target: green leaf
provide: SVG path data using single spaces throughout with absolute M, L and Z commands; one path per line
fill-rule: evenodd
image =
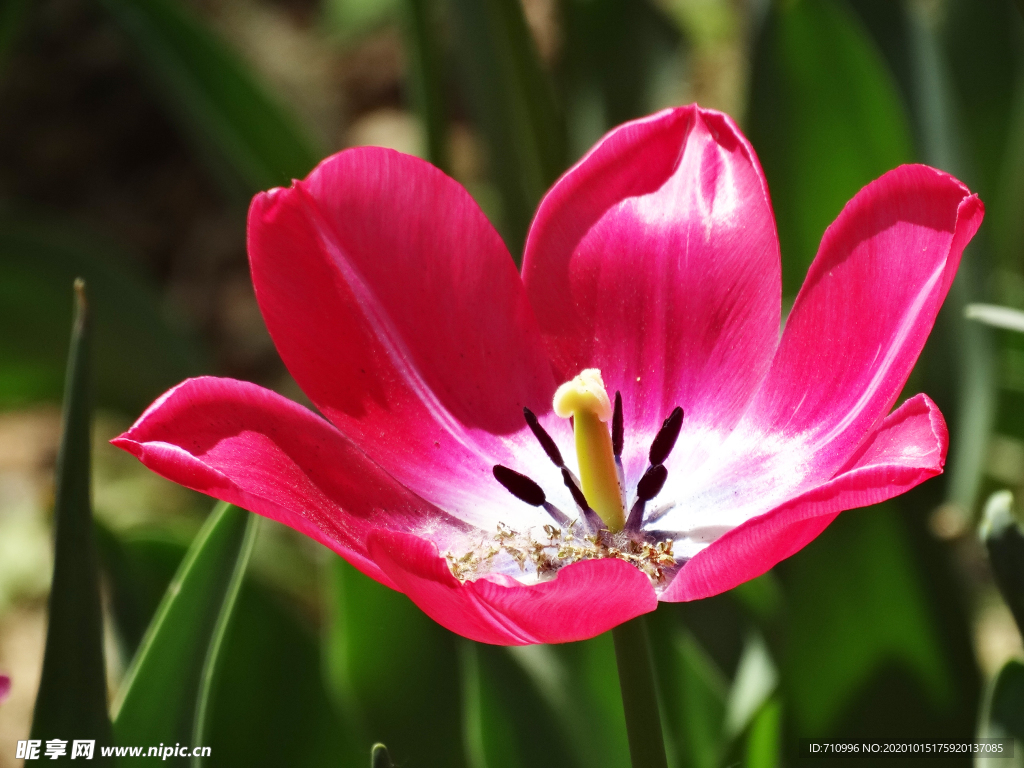
M 778 617 L 782 610 L 784 599 L 778 579 L 773 572 L 769 571 L 761 576 L 737 586 L 728 593 L 762 622 L 769 622 Z
M 1012 512 L 1013 495 L 1008 491 L 1000 491 L 990 496 L 986 504 L 979 534 L 988 552 L 995 580 L 1016 621 L 1019 631 L 1024 625 L 1024 532 L 1014 518 Z
M 675 684 L 679 686 L 682 700 L 682 722 L 677 726 L 676 748 L 683 757 L 682 764 L 694 768 L 716 768 L 722 759 L 726 744 L 723 727 L 726 708 L 727 685 L 723 674 L 691 632 L 684 631 L 676 637 L 676 647 L 679 658 L 679 679 Z
M 641 616 L 614 627 L 611 632 L 614 642 L 619 682 L 632 765 L 636 768 L 667 768 L 668 759 L 652 651 L 645 617 Z
M 752 725 L 747 738 L 744 764 L 746 768 L 776 768 L 782 764 L 782 705 L 778 699 L 771 699 L 758 713 Z
M 327 574 L 331 594 L 325 652 L 328 682 L 339 706 L 363 738 L 367 748 L 377 740 L 386 744 L 396 763 L 453 768 L 464 765 L 464 753 L 458 746 L 462 738 L 460 665 L 455 636 L 428 618 L 408 598 L 364 576 L 339 557 L 332 557 Z
M 629 763 L 629 756 L 621 696 L 616 673 L 614 650 L 610 633 L 591 640 L 556 646 L 538 645 L 506 648 L 505 652 L 519 667 L 530 683 L 516 683 L 521 688 L 528 688 L 539 700 L 535 703 L 524 703 L 519 705 L 542 714 L 554 723 L 561 740 L 572 757 L 568 764 L 589 768 L 612 768 Z
M 981 755 L 975 757 L 974 768 L 1018 768 L 1024 764 L 1024 673 L 1024 664 L 1017 660 L 1009 660 L 987 687 L 983 697 L 977 732 L 977 738 L 1013 738 L 1013 758 Z
M 128 37 L 151 79 L 167 102 L 168 112 L 201 152 L 227 191 L 244 204 L 256 191 L 289 184 L 293 178 L 303 178 L 323 155 L 301 128 L 293 116 L 275 101 L 227 46 L 179 0 L 100 0 L 122 32 Z
M 132 659 L 166 591 L 187 551 L 188 545 L 162 531 L 131 532 L 118 535 L 97 520 L 95 532 L 101 565 L 110 590 L 110 605 L 112 616 L 126 659 Z
M 317 630 L 294 610 L 294 598 L 276 592 L 253 578 L 243 584 L 221 654 L 206 744 L 212 747 L 212 763 L 227 768 L 321 768 L 325 766 L 365 766 L 373 740 L 356 740 L 348 723 L 340 718 L 326 688 Z
M 784 294 L 793 295 L 800 286 L 826 227 L 833 221 L 847 201 L 867 183 L 900 164 L 914 159 L 908 120 L 891 74 L 857 18 L 838 0 L 797 0 L 785 3 L 774 3 L 755 47 L 749 111 L 749 135 L 761 159 L 771 190 L 782 250 Z
M 68 360 L 63 417 L 63 431 L 57 462 L 54 522 L 55 532 L 54 569 L 48 608 L 48 626 L 41 678 L 30 732 L 35 739 L 93 739 L 97 742 L 95 752 L 99 759 L 99 746 L 112 744 L 110 722 L 108 718 L 103 645 L 103 621 L 92 522 L 90 483 L 91 462 L 90 321 L 84 283 L 75 281 L 75 317 Z
M 937 641 L 936 631 L 902 521 L 892 506 L 883 504 L 872 508 L 845 513 L 814 542 L 781 566 L 789 613 L 787 653 L 782 666 L 788 697 L 787 707 L 797 732 L 811 739 L 828 733 L 854 696 L 862 692 L 874 676 L 893 666 L 910 674 L 922 695 L 914 701 L 941 713 L 952 704 L 948 664 Z M 876 705 L 882 711 L 887 703 L 879 701 Z M 888 718 L 900 715 L 886 710 Z
M 516 262 L 520 262 L 527 228 L 540 198 L 567 165 L 565 129 L 550 80 L 542 65 L 525 20 L 520 0 L 450 0 L 462 55 L 469 99 L 476 126 L 485 140 L 490 171 L 501 197 L 501 230 Z
M 66 288 L 77 275 L 88 281 L 93 325 L 96 331 L 94 350 L 95 389 L 97 404 L 136 414 L 167 388 L 203 370 L 203 357 L 196 345 L 159 311 L 160 300 L 154 289 L 127 269 L 126 260 L 114 247 L 60 221 L 24 215 L 0 217 L 0 326 L 6 330 L 0 337 L 0 409 L 60 397 L 64 338 L 71 318 L 66 299 Z
M 378 743 L 373 746 L 371 753 L 371 768 L 396 768 L 385 745 L 381 743 Z
M 463 738 L 470 768 L 518 768 L 537 763 L 536 759 L 528 760 L 508 724 L 511 713 L 503 706 L 496 686 L 490 685 L 481 669 L 481 647 L 468 641 L 461 644 L 461 677 L 463 685 Z
M 504 648 L 466 642 L 462 646 L 464 734 L 471 765 L 491 768 L 548 764 L 585 768 L 601 764 L 589 745 L 596 729 L 579 705 L 582 693 L 556 652 L 550 646 L 531 646 Z
M 1024 663 L 1017 660 L 1010 660 L 1003 667 L 989 686 L 987 691 L 979 724 L 979 738 L 999 738 L 1014 737 L 1019 743 L 1015 746 L 1020 750 L 1020 744 L 1024 742 Z M 1022 762 L 1021 756 L 1016 756 L 1018 765 Z
M 728 736 L 734 738 L 744 731 L 776 689 L 779 682 L 778 671 L 763 637 L 757 632 L 749 634 L 729 692 L 725 722 L 725 729 Z
M 168 589 L 126 674 L 114 706 L 114 729 L 119 744 L 196 743 L 195 736 L 203 733 L 204 724 L 201 717 L 226 626 L 231 615 L 255 536 L 256 518 L 244 510 L 220 502 L 194 541 Z

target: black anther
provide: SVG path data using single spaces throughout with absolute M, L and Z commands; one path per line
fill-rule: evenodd
M 620 392 L 616 390 L 612 426 L 612 436 L 613 452 L 616 457 L 620 457 L 623 451 L 624 435 L 623 413 L 622 400 Z
M 557 467 L 562 468 L 565 466 L 562 456 L 557 446 L 551 437 L 541 425 L 533 412 L 529 408 L 525 407 L 523 409 L 525 419 L 529 427 L 545 452 L 550 459 Z
M 656 497 L 663 487 L 668 475 L 667 469 L 661 464 L 654 464 L 648 468 L 638 483 L 636 493 L 638 501 L 646 502 Z
M 664 421 L 653 441 L 649 453 L 649 458 L 652 466 L 663 464 L 672 450 L 680 433 L 684 415 L 683 409 L 678 405 Z
M 576 504 L 582 511 L 582 522 L 588 531 L 595 534 L 606 529 L 605 523 L 589 505 L 583 493 L 574 480 L 568 469 L 563 467 L 562 472 L 563 482 L 570 492 Z
M 533 506 L 542 506 L 546 500 L 544 492 L 539 485 L 529 478 L 503 465 L 495 465 L 492 471 L 495 479 L 515 497 Z
M 581 489 L 577 485 L 567 468 L 562 468 L 562 475 L 563 481 L 573 497 L 575 502 L 579 508 L 585 511 L 591 509 Z

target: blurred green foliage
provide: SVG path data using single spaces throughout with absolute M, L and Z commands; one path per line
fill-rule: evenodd
M 0 326 L 5 330 L 0 337 L 0 407 L 9 408 L 43 400 L 55 401 L 60 399 L 67 331 L 72 319 L 66 292 L 76 277 L 87 279 L 96 340 L 93 345 L 96 402 L 102 407 L 141 410 L 166 388 L 204 369 L 204 355 L 199 344 L 163 312 L 158 292 L 130 266 L 129 260 L 112 244 L 67 222 L 44 217 L 13 213 L 0 217 Z
M 293 178 L 303 178 L 321 158 L 323 154 L 305 134 L 294 117 L 272 99 L 231 51 L 178 0 L 101 0 L 132 46 L 168 105 L 168 112 L 180 125 L 228 193 L 245 205 L 255 192 L 275 186 L 287 186 Z
M 1024 341 L 965 326 L 959 309 L 970 299 L 1024 305 L 1024 26 L 1011 0 L 785 0 L 741 13 L 723 0 L 565 0 L 556 4 L 558 47 L 537 46 L 522 4 L 513 0 L 326 0 L 313 6 L 335 45 L 350 49 L 394 26 L 405 34 L 407 104 L 420 112 L 428 157 L 454 170 L 455 128 L 468 128 L 483 152 L 482 173 L 471 181 L 496 191 L 490 210 L 517 259 L 533 210 L 546 188 L 604 129 L 657 108 L 673 77 L 697 93 L 715 51 L 730 50 L 746 74 L 735 109 L 759 154 L 770 184 L 782 248 L 785 299 L 796 293 L 825 228 L 859 187 L 901 162 L 924 161 L 952 170 L 981 192 L 990 214 L 913 381 L 939 401 L 952 426 L 949 481 L 936 480 L 890 504 L 845 514 L 815 542 L 766 576 L 722 596 L 688 605 L 663 605 L 649 618 L 664 728 L 673 767 L 779 766 L 799 737 L 971 737 L 979 715 L 980 676 L 970 644 L 971 616 L 955 551 L 927 528 L 943 501 L 961 523 L 971 518 L 980 489 L 995 482 L 987 455 L 992 432 L 1024 445 Z M 610 636 L 565 646 L 503 649 L 473 645 L 436 626 L 404 597 L 370 580 L 331 554 L 314 565 L 323 572 L 319 591 L 305 595 L 245 566 L 254 531 L 246 513 L 220 509 L 190 546 L 169 529 L 96 528 L 113 621 L 126 660 L 135 656 L 114 725 L 120 743 L 201 739 L 214 747 L 208 765 L 366 765 L 375 742 L 385 742 L 396 765 L 509 768 L 542 762 L 592 768 L 626 765 L 628 749 Z M 69 325 L 67 286 L 79 274 L 88 278 L 95 315 L 95 386 L 98 405 L 132 417 L 164 389 L 189 375 L 215 371 L 208 338 L 198 340 L 168 314 L 160 280 L 138 274 L 116 247 L 71 220 L 10 207 L 0 223 L 0 407 L 59 400 Z M 89 5 L 138 63 L 138 80 L 238 216 L 251 193 L 304 175 L 323 155 L 303 122 L 216 29 L 205 5 L 177 0 L 96 0 Z M 1022 667 L 1011 661 L 990 688 L 983 715 L 1018 736 Z M 35 30 L 29 3 L 11 1 L 0 10 L 0 77 Z M 69 567 L 58 524 L 58 567 Z M 54 604 L 68 599 L 55 578 Z
M 795 295 L 817 251 L 822 232 L 861 187 L 896 166 L 914 159 L 910 129 L 895 83 L 878 50 L 853 12 L 840 2 L 821 1 L 776 4 L 765 21 L 753 53 L 749 133 L 768 178 L 782 248 L 784 293 Z

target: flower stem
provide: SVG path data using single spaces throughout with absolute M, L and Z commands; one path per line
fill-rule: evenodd
M 650 652 L 646 625 L 642 616 L 615 627 L 612 631 L 616 654 L 631 760 L 633 768 L 668 768 L 663 736 L 652 660 Z

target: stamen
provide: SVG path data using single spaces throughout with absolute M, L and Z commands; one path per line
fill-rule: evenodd
M 535 414 L 529 408 L 525 407 L 523 409 L 525 419 L 529 427 L 547 455 L 556 467 L 563 468 L 565 465 L 561 454 L 557 446 L 554 441 L 539 422 Z
M 613 453 L 616 458 L 621 457 L 624 443 L 624 434 L 623 411 L 621 393 L 616 390 L 612 423 L 612 433 Z
M 658 495 L 663 487 L 666 480 L 668 472 L 664 465 L 659 463 L 649 467 L 640 480 L 637 486 L 637 499 L 646 502 Z
M 568 470 L 563 467 L 562 472 L 563 481 L 573 497 L 574 501 L 581 510 L 585 510 L 590 508 L 583 493 L 576 484 Z
M 612 428 L 613 455 L 617 479 L 620 491 L 620 502 L 624 510 L 626 506 L 625 491 L 625 478 L 621 455 L 624 443 L 624 425 L 621 393 L 616 391 L 613 411 Z
M 667 478 L 667 470 L 661 463 L 649 467 L 638 483 L 636 501 L 631 509 L 625 526 L 627 531 L 636 531 L 641 528 L 646 503 L 655 497 L 661 491 Z
M 566 468 L 562 468 L 562 475 L 563 481 L 583 515 L 583 520 L 593 534 L 605 527 L 603 521 L 589 505 L 582 491 L 577 484 L 571 473 Z
M 495 478 L 500 484 L 514 496 L 532 506 L 539 507 L 545 504 L 546 497 L 541 487 L 528 477 L 502 465 L 495 465 L 492 471 Z
M 559 509 L 550 503 L 545 501 L 543 507 L 556 524 L 562 527 L 567 527 L 571 525 L 571 521 L 569 517 Z
M 517 498 L 535 507 L 543 507 L 550 517 L 560 526 L 564 527 L 570 525 L 570 518 L 559 509 L 546 500 L 546 496 L 542 488 L 530 478 L 502 465 L 495 465 L 492 470 L 494 477 L 502 486 Z
M 649 458 L 652 466 L 663 464 L 672 450 L 680 433 L 684 415 L 683 409 L 677 405 L 664 421 L 662 426 L 653 441 L 649 452 Z

